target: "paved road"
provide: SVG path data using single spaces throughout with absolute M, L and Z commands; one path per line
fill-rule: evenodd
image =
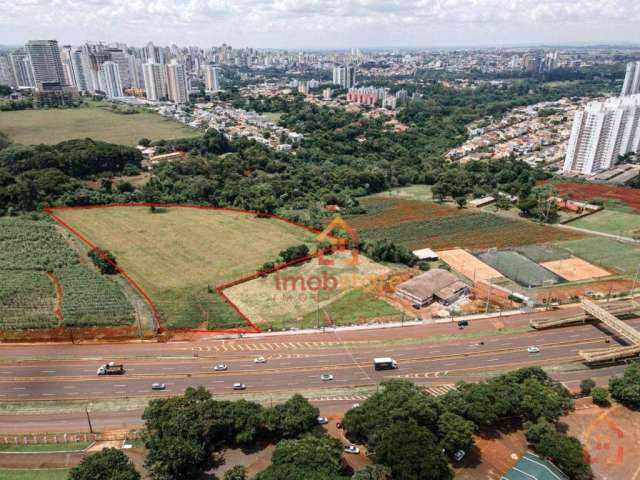
M 374 385 L 387 378 L 407 378 L 422 384 L 453 384 L 460 380 L 477 380 L 492 372 L 531 365 L 555 365 L 578 361 L 580 349 L 596 348 L 617 343 L 608 332 L 592 324 L 542 331 L 523 331 L 531 318 L 575 313 L 571 308 L 561 311 L 523 315 L 501 319 L 478 320 L 462 331 L 454 324 L 421 325 L 395 329 L 321 333 L 227 340 L 204 339 L 193 343 L 144 343 L 101 345 L 0 345 L 0 401 L 66 400 L 144 397 L 180 394 L 189 386 L 203 385 L 215 394 L 233 394 L 232 383 L 241 382 L 247 385 L 247 393 L 269 394 L 279 392 L 311 391 L 318 392 Z M 77 414 L 51 416 L 0 416 L 0 432 L 27 431 L 61 431 L 65 421 L 76 422 Z M 121 428 L 126 425 L 139 423 L 139 412 L 106 412 L 102 414 L 94 413 L 98 427 Z M 586 376 L 597 377 L 602 383 L 612 373 L 620 372 L 621 366 L 591 371 L 558 373 L 557 378 L 570 386 Z M 97 377 L 96 372 L 98 365 L 110 360 L 125 364 L 126 375 Z M 400 364 L 397 370 L 376 372 L 371 362 L 375 356 L 392 356 Z M 166 383 L 167 391 L 153 393 L 149 387 L 155 382 Z M 213 366 L 219 363 L 228 364 L 227 372 L 214 372 Z M 542 350 L 537 354 L 529 354 L 526 348 L 537 344 Z M 253 360 L 258 354 L 268 359 L 266 364 L 255 364 Z M 320 373 L 332 373 L 333 381 L 322 382 Z M 640 329 L 640 319 L 629 322 Z

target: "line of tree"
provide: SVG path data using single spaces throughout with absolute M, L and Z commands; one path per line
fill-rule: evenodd
M 347 437 L 354 442 L 367 444 L 368 450 L 375 463 L 389 467 L 395 480 L 440 479 L 454 478 L 445 456 L 459 450 L 468 451 L 473 443 L 473 433 L 496 425 L 508 418 L 520 418 L 527 429 L 532 431 L 530 440 L 532 447 L 542 455 L 552 460 L 573 479 L 582 480 L 590 478 L 591 470 L 584 460 L 582 447 L 579 441 L 560 432 L 555 425 L 559 418 L 573 408 L 571 398 L 563 386 L 553 380 L 539 367 L 521 369 L 480 383 L 459 383 L 456 389 L 439 398 L 428 397 L 413 384 L 403 380 L 393 380 L 383 383 L 382 390 L 346 414 L 344 421 Z M 540 432 L 545 425 L 544 435 Z

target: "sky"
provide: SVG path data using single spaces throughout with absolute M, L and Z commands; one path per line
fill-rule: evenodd
M 88 41 L 117 41 L 140 47 L 150 41 L 158 45 L 195 45 L 206 47 L 225 43 L 240 47 L 305 49 L 319 48 L 434 47 L 503 45 L 640 42 L 640 0 L 0 0 L 0 44 L 21 44 L 30 39 L 56 39 L 62 44 L 78 44 Z

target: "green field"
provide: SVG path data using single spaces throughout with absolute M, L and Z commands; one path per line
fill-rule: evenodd
M 279 252 L 288 247 L 302 243 L 313 244 L 315 236 L 306 230 L 275 219 L 258 218 L 248 214 L 192 208 L 168 208 L 159 213 L 151 213 L 147 207 L 112 207 L 114 208 L 62 210 L 58 213 L 66 222 L 77 229 L 97 245 L 112 252 L 129 275 L 145 289 L 159 309 L 163 324 L 168 327 L 181 328 L 227 328 L 244 326 L 244 322 L 215 292 L 214 286 L 254 272 L 266 261 L 275 260 Z
M 387 321 L 400 321 L 402 317 L 402 312 L 389 304 L 370 293 L 361 289 L 349 291 L 324 307 L 318 312 L 311 312 L 304 316 L 301 323 L 301 328 L 307 328 L 316 326 L 320 318 L 320 325 L 324 324 L 333 325 L 348 325 L 365 323 L 376 319 Z
M 58 452 L 79 451 L 83 450 L 89 446 L 91 442 L 79 442 L 75 443 L 66 443 L 34 444 L 0 444 L 0 452 Z
M 334 265 L 320 265 L 318 259 L 313 260 L 281 270 L 277 273 L 258 278 L 227 289 L 225 293 L 254 323 L 264 330 L 284 330 L 292 327 L 303 328 L 314 327 L 318 324 L 350 324 L 357 321 L 356 312 L 362 311 L 362 319 L 396 314 L 400 312 L 372 295 L 362 292 L 361 288 L 373 279 L 382 279 L 391 272 L 391 268 L 376 263 L 360 254 L 356 265 L 347 265 L 344 261 L 352 258 L 348 252 L 339 252 L 330 257 L 334 260 Z M 313 278 L 335 278 L 335 289 L 322 287 L 315 291 L 308 288 L 309 282 Z
M 431 187 L 430 185 L 412 185 L 408 186 L 394 188 L 384 192 L 376 194 L 370 196 L 370 198 L 381 197 L 394 197 L 413 200 L 424 201 L 432 201 L 433 199 Z
M 90 265 L 83 253 L 77 253 L 65 239 L 60 229 L 48 219 L 38 220 L 5 217 L 0 219 L 0 329 L 46 328 L 60 326 L 94 326 L 131 325 L 135 319 L 133 309 L 120 284 L 107 276 L 102 275 Z M 62 298 L 57 298 L 56 279 L 61 287 Z M 55 309 L 62 307 L 56 316 Z
M 605 210 L 587 216 L 571 222 L 567 225 L 574 227 L 626 237 L 636 238 L 634 236 L 640 236 L 640 215 L 636 213 L 628 213 L 616 210 Z
M 631 276 L 635 275 L 637 269 L 640 262 L 640 247 L 608 239 L 594 237 L 586 239 L 574 241 L 559 242 L 556 245 L 564 249 L 571 254 L 582 258 L 590 262 L 608 269 L 613 269 L 623 274 Z
M 119 144 L 136 145 L 139 139 L 144 137 L 154 140 L 195 136 L 199 133 L 175 121 L 150 112 L 126 115 L 114 113 L 104 108 L 92 106 L 78 108 L 0 112 L 0 130 L 8 135 L 13 142 L 23 144 L 53 144 L 76 138 L 90 138 Z
M 65 480 L 68 478 L 70 470 L 68 469 L 39 469 L 27 470 L 5 469 L 0 469 L 0 479 L 5 480 Z

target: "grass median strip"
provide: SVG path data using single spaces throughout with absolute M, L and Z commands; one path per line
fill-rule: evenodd
M 78 442 L 76 443 L 59 443 L 37 444 L 0 444 L 0 452 L 7 453 L 37 453 L 60 452 L 64 452 L 81 451 L 87 448 L 90 444 L 90 442 Z
M 3 480 L 64 480 L 68 479 L 70 469 L 66 469 L 0 469 L 0 478 Z

